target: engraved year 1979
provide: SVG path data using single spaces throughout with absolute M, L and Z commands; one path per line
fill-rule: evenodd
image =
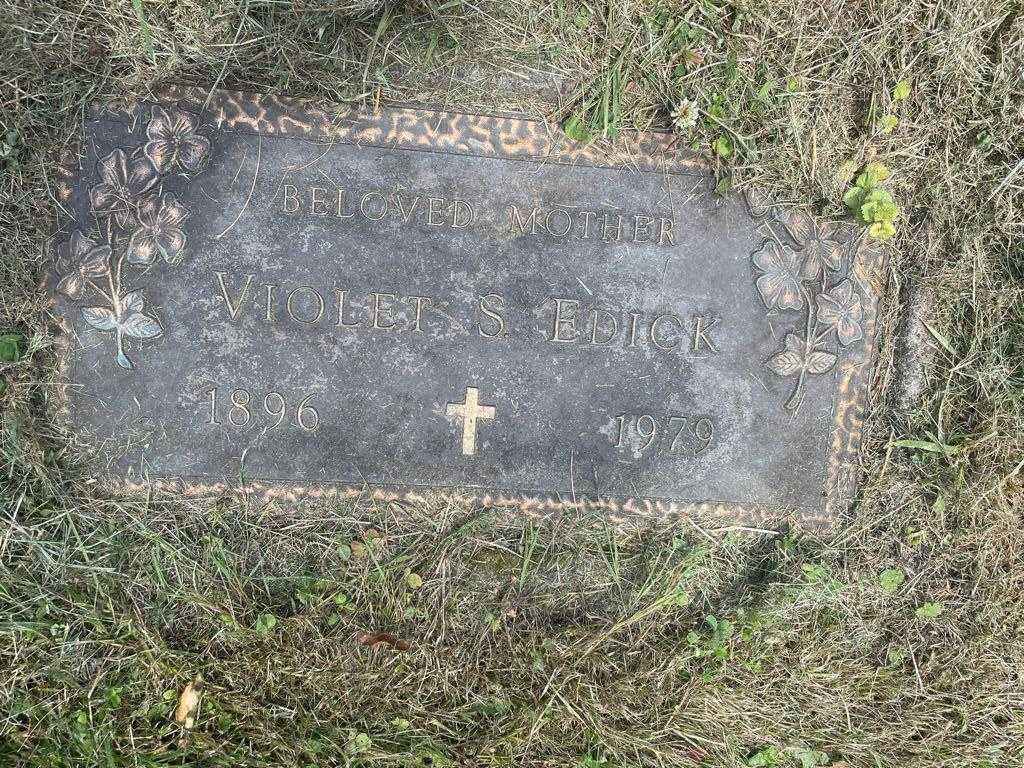
M 675 415 L 657 417 L 648 413 L 639 414 L 620 414 L 615 417 L 616 427 L 614 447 L 621 449 L 631 449 L 642 453 L 653 447 L 658 451 L 673 454 L 686 454 L 695 457 L 707 450 L 714 438 L 714 424 L 710 418 Z

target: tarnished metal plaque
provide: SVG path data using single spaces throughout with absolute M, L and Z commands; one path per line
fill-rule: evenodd
M 542 122 L 399 108 L 375 112 L 311 109 L 277 97 L 171 89 L 156 102 L 94 109 L 77 151 L 62 171 L 57 194 L 62 207 L 49 283 L 64 330 L 61 413 L 107 488 L 159 482 L 200 494 L 240 486 L 276 493 L 353 494 L 368 491 L 394 500 L 445 493 L 536 511 L 578 504 L 612 515 L 706 513 L 751 523 L 788 513 L 811 524 L 833 520 L 853 497 L 882 266 L 855 231 L 744 195 L 718 195 L 713 178 L 662 134 L 631 134 L 610 147 L 574 145 Z

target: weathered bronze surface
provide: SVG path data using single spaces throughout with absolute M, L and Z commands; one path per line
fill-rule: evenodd
M 389 499 L 448 492 L 534 511 L 583 504 L 613 515 L 706 513 L 756 523 L 787 512 L 810 524 L 833 520 L 852 498 L 883 266 L 850 227 L 819 223 L 802 211 L 777 208 L 749 195 L 722 197 L 701 165 L 675 152 L 670 135 L 634 133 L 610 148 L 576 146 L 544 124 L 525 120 L 405 109 L 320 111 L 274 97 L 173 89 L 156 102 L 95 109 L 60 181 L 61 215 L 51 278 L 57 313 L 66 328 L 62 413 L 108 487 L 170 482 L 190 493 L 251 484 L 270 493 L 354 494 L 368 489 Z

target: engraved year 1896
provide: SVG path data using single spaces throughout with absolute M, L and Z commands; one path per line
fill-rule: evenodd
M 232 389 L 225 397 L 216 386 L 207 391 L 208 420 L 204 423 L 212 425 L 222 425 L 225 421 L 235 428 L 244 428 L 260 421 L 269 422 L 265 424 L 266 429 L 277 429 L 289 418 L 289 424 L 308 432 L 314 432 L 320 423 L 319 413 L 311 403 L 313 393 L 291 402 L 280 392 L 271 391 L 261 396 L 243 388 Z
M 708 449 L 714 438 L 714 424 L 710 418 L 675 415 L 667 415 L 659 417 L 646 413 L 640 414 L 621 414 L 615 417 L 616 426 L 614 448 L 629 449 L 642 453 L 650 449 L 665 453 L 698 456 Z

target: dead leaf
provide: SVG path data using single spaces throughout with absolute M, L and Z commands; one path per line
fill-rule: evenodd
M 174 720 L 185 728 L 190 729 L 194 726 L 196 712 L 200 702 L 204 685 L 202 677 L 200 674 L 182 690 L 174 715 Z
M 352 552 L 352 557 L 356 558 L 356 559 L 367 556 L 367 545 L 358 541 L 350 543 L 349 547 Z
M 372 648 L 381 643 L 385 644 L 398 651 L 404 652 L 410 650 L 413 645 L 408 641 L 400 639 L 390 633 L 382 632 L 361 632 L 356 634 L 355 639 L 358 643 Z

